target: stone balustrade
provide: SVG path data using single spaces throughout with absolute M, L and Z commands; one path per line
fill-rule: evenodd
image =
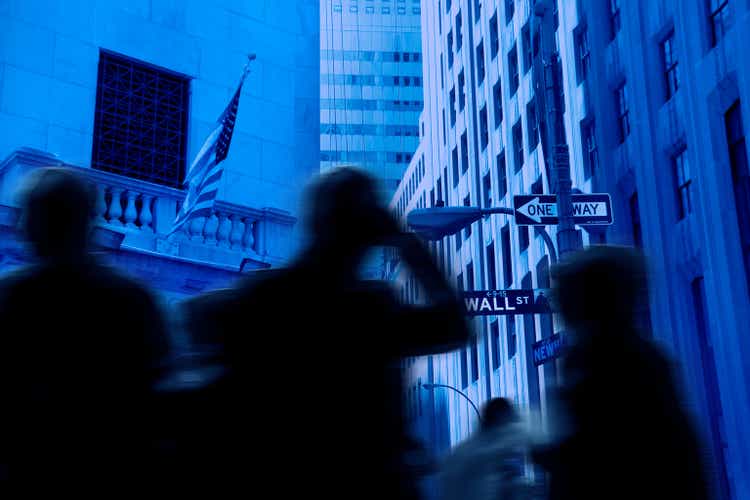
M 95 218 L 98 223 L 125 234 L 124 245 L 150 251 L 221 264 L 239 265 L 243 258 L 250 257 L 264 263 L 280 264 L 288 255 L 291 244 L 291 230 L 296 220 L 288 212 L 269 208 L 258 209 L 217 200 L 210 216 L 192 219 L 178 231 L 171 235 L 173 222 L 185 196 L 184 191 L 103 171 L 66 164 L 51 154 L 22 147 L 0 163 L 0 205 L 17 206 L 16 192 L 26 174 L 32 170 L 45 166 L 71 168 L 93 183 L 96 189 Z

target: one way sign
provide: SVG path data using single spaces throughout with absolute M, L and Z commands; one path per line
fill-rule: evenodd
M 516 195 L 514 199 L 515 220 L 517 225 L 554 225 L 558 223 L 557 202 L 557 195 Z M 572 194 L 574 224 L 587 225 L 608 225 L 613 223 L 610 195 L 606 193 L 599 194 Z

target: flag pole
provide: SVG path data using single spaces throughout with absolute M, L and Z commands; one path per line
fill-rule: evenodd
M 238 94 L 243 84 L 245 79 L 250 72 L 251 64 L 256 58 L 256 53 L 247 53 L 247 61 L 243 69 L 243 72 L 240 79 L 234 99 L 238 100 Z M 167 233 L 166 238 L 169 241 L 173 241 L 173 237 L 175 233 L 183 228 L 185 223 L 190 221 L 188 220 L 184 220 L 178 224 L 174 224 L 171 230 Z M 183 183 L 187 184 L 191 177 L 191 172 L 189 171 Z M 188 193 L 186 193 L 186 198 L 183 202 L 183 205 L 180 211 L 184 210 L 187 202 Z M 180 218 L 179 212 L 176 221 Z M 225 115 L 223 113 L 219 120 Z M 205 143 L 203 149 L 207 148 Z M 211 140 L 211 136 L 209 136 L 209 141 Z M 202 150 L 198 156 L 201 155 Z

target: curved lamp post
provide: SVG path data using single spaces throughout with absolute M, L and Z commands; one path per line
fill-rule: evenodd
M 484 217 L 494 214 L 501 214 L 513 216 L 515 212 L 512 208 L 502 207 L 496 207 L 484 209 L 479 207 L 462 206 L 458 207 L 437 207 L 417 209 L 413 210 L 407 214 L 407 224 L 420 236 L 431 241 L 437 241 L 447 236 L 455 234 L 464 228 Z M 544 227 L 534 226 L 536 234 L 542 237 L 549 253 L 552 263 L 557 262 L 557 253 L 553 242 L 549 234 Z
M 478 419 L 481 424 L 482 421 L 481 414 L 479 410 L 472 400 L 463 392 L 452 386 L 443 384 L 422 384 L 422 387 L 426 390 L 433 390 L 438 387 L 448 388 L 456 392 L 465 398 L 471 405 L 477 414 Z

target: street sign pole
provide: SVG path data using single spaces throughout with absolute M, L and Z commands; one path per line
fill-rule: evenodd
M 572 183 L 570 173 L 569 151 L 566 141 L 561 102 L 562 76 L 559 58 L 555 46 L 553 19 L 552 10 L 548 0 L 536 2 L 535 13 L 539 22 L 540 53 L 544 72 L 540 75 L 541 85 L 544 89 L 544 107 L 548 113 L 545 122 L 547 129 L 546 137 L 548 144 L 547 151 L 550 157 L 547 163 L 552 165 L 548 172 L 552 175 L 551 184 L 556 187 L 557 201 L 559 218 L 557 236 L 559 258 L 563 258 L 565 254 L 582 248 L 582 239 L 580 231 L 575 229 L 571 196 Z

